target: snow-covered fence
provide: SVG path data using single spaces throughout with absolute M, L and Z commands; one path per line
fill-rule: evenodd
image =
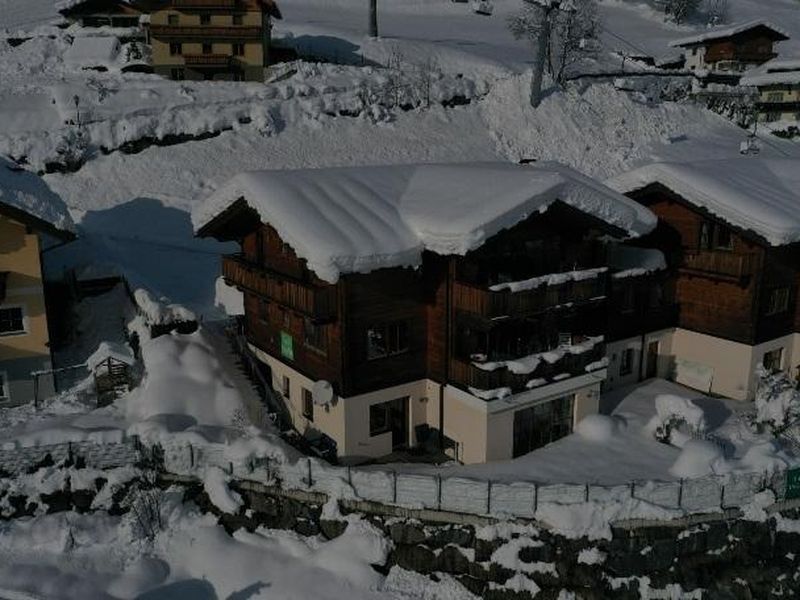
M 49 445 L 41 445 L 26 447 L 16 447 L 0 449 L 0 472 L 10 475 L 18 474 L 33 470 L 38 467 L 52 464 L 56 465 L 70 459 L 74 461 L 80 460 L 88 467 L 98 469 L 106 469 L 124 466 L 138 462 L 140 456 L 137 442 L 135 438 L 124 438 L 120 442 L 108 443 L 87 441 L 71 442 Z
M 223 446 L 194 447 L 179 440 L 163 447 L 164 465 L 168 472 L 183 475 L 201 475 L 208 466 L 222 467 L 232 478 L 272 483 L 277 482 L 285 489 L 317 492 L 406 508 L 434 510 L 501 518 L 535 518 L 539 511 L 549 505 L 578 505 L 586 503 L 609 504 L 637 501 L 680 514 L 712 513 L 743 506 L 753 501 L 756 494 L 770 488 L 778 500 L 786 499 L 786 472 L 758 473 L 747 472 L 672 481 L 635 481 L 625 484 L 610 486 L 590 484 L 542 484 L 534 482 L 507 482 L 411 473 L 380 468 L 336 467 L 314 458 L 304 458 L 285 465 L 265 458 L 257 462 L 233 462 L 226 457 Z

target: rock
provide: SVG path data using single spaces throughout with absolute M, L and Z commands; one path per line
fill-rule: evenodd
M 414 545 L 424 542 L 427 536 L 421 525 L 414 523 L 395 522 L 390 525 L 388 533 L 391 540 L 396 544 Z
M 76 511 L 80 513 L 85 513 L 89 511 L 96 494 L 89 490 L 77 490 L 72 493 L 72 502 Z
M 402 545 L 395 548 L 391 553 L 389 557 L 390 564 L 395 564 L 404 569 L 424 574 L 429 574 L 434 570 L 437 560 L 437 556 L 428 547 L 419 544 L 417 545 Z
M 437 570 L 440 571 L 453 574 L 465 574 L 469 573 L 469 561 L 466 556 L 462 553 L 458 547 L 451 545 L 444 548 L 439 554 L 437 558 Z
M 487 588 L 487 584 L 485 580 L 475 578 L 468 575 L 457 575 L 455 579 L 470 592 L 476 596 L 483 597 Z
M 476 539 L 474 543 L 475 555 L 475 560 L 478 562 L 487 562 L 491 560 L 491 557 L 496 550 L 505 543 L 505 540 L 499 539 L 490 540 Z
M 472 547 L 475 540 L 473 527 L 451 526 L 441 528 L 436 528 L 430 536 L 429 544 L 435 547 L 444 547 L 450 545 L 460 546 L 465 548 Z
M 518 555 L 520 560 L 525 563 L 544 562 L 553 562 L 555 559 L 555 549 L 549 544 L 544 544 L 540 546 L 528 546 L 521 548 Z
M 314 521 L 306 519 L 298 519 L 293 530 L 302 536 L 309 537 L 317 536 L 320 532 L 320 528 Z
M 327 539 L 332 540 L 342 535 L 347 528 L 348 524 L 346 521 L 332 520 L 323 519 L 319 521 L 319 528 L 321 532 Z

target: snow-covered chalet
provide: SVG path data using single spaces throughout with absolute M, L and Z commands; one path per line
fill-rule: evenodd
M 250 350 L 262 364 L 297 429 L 310 438 L 325 436 L 334 442 L 340 460 L 362 460 L 413 447 L 440 449 L 465 464 L 508 458 L 526 453 L 570 433 L 575 423 L 598 408 L 601 383 L 606 379 L 606 340 L 611 248 L 617 241 L 647 234 L 656 226 L 656 218 L 646 207 L 564 166 L 549 163 L 521 166 L 505 163 L 388 166 L 249 172 L 233 178 L 195 210 L 193 218 L 197 235 L 240 242 L 241 253 L 223 258 L 223 276 L 244 293 L 244 330 Z M 624 250 L 614 261 L 631 264 L 630 253 Z
M 753 398 L 757 381 L 756 371 L 759 365 L 800 377 L 800 197 L 800 161 L 795 159 L 767 159 L 744 157 L 735 159 L 699 161 L 691 163 L 654 163 L 607 181 L 610 186 L 643 204 L 659 216 L 657 230 L 636 242 L 663 251 L 672 277 L 671 291 L 678 309 L 676 328 L 655 327 L 617 342 L 615 353 L 630 352 L 632 360 L 639 361 L 642 342 L 652 347 L 648 350 L 672 362 L 670 372 L 677 381 L 696 389 L 742 400 Z M 609 366 L 609 377 L 615 376 L 618 366 Z
M 52 364 L 48 323 L 48 313 L 42 273 L 42 254 L 48 247 L 74 238 L 74 226 L 63 202 L 37 175 L 19 168 L 0 157 L 0 408 L 32 401 L 35 393 L 33 372 L 52 370 Z M 52 376 L 38 378 L 40 398 L 52 392 L 54 388 Z

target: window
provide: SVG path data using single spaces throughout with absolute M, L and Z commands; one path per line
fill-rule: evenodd
M 269 302 L 263 299 L 259 299 L 258 304 L 258 317 L 259 321 L 263 324 L 267 324 L 269 321 Z
M 765 121 L 768 122 L 775 122 L 780 120 L 781 118 L 781 112 L 771 111 L 765 114 Z
M 327 348 L 326 339 L 326 329 L 321 325 L 314 323 L 311 319 L 307 318 L 304 321 L 304 339 L 305 345 L 321 352 L 325 353 Z
M 180 68 L 172 68 L 171 71 L 171 79 L 176 80 L 183 80 L 184 78 L 184 70 Z
M 572 430 L 574 402 L 574 395 L 568 395 L 519 410 L 514 413 L 513 428 L 513 456 L 517 457 L 544 446 L 569 434 Z
M 232 44 L 232 54 L 235 56 L 244 56 L 245 52 L 245 47 L 243 43 L 236 43 Z
M 733 250 L 733 239 L 732 232 L 726 227 L 720 224 L 705 221 L 701 225 L 699 242 L 700 250 Z
M 235 25 L 242 25 L 243 23 L 243 16 L 240 14 L 236 14 L 232 16 L 232 24 Z
M 25 333 L 24 311 L 23 311 L 22 307 L 10 307 L 6 308 L 0 309 L 0 335 L 10 335 L 14 334 Z
M 621 313 L 632 313 L 635 309 L 635 291 L 632 285 L 628 285 L 627 287 L 623 288 L 621 298 L 620 309 Z
M 8 377 L 6 373 L 0 372 L 0 401 L 2 401 L 10 399 L 10 394 Z
M 408 351 L 409 347 L 408 330 L 408 324 L 404 321 L 398 321 L 386 324 L 376 325 L 367 329 L 367 358 L 370 360 L 403 353 Z
M 788 310 L 790 293 L 788 286 L 771 290 L 768 301 L 766 315 L 772 315 L 782 313 Z
M 302 413 L 305 418 L 313 422 L 314 418 L 314 405 L 312 392 L 305 388 L 302 388 Z
M 289 377 L 284 375 L 282 378 L 282 394 L 286 400 L 290 400 L 291 386 Z
M 203 25 L 210 25 L 211 21 L 210 15 L 208 14 L 201 14 L 200 17 L 200 24 Z
M 179 23 L 179 18 L 178 14 L 172 14 L 168 15 L 168 24 L 171 25 L 178 25 Z
M 282 323 L 284 328 L 289 329 L 291 324 L 291 316 L 288 310 L 285 309 L 281 309 L 281 317 Z
M 170 55 L 174 55 L 173 56 L 182 54 L 182 44 L 180 43 L 170 43 Z
M 776 372 L 782 368 L 782 364 L 783 348 L 780 348 L 767 352 L 763 355 L 762 364 L 767 371 Z
M 699 244 L 701 250 L 707 250 L 711 249 L 711 224 L 704 221 L 701 225 L 700 231 Z
M 783 92 L 769 92 L 767 95 L 767 102 L 782 102 L 784 98 L 784 96 Z
M 621 357 L 619 371 L 620 376 L 630 375 L 633 371 L 634 354 L 635 350 L 632 348 L 627 348 L 621 353 Z
M 369 411 L 369 416 L 370 436 L 374 436 L 389 432 L 391 429 L 391 411 L 392 401 L 383 403 L 371 405 Z
M 202 53 L 205 54 L 211 54 L 213 49 L 211 43 L 203 43 L 202 46 Z
M 730 229 L 718 224 L 715 228 L 716 231 L 715 248 L 722 250 L 733 250 L 733 238 Z
M 572 334 L 568 332 L 558 332 L 558 347 L 571 346 L 572 344 Z

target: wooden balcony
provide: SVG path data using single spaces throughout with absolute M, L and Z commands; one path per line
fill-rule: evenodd
M 586 367 L 601 360 L 605 357 L 605 344 L 599 342 L 591 349 L 579 354 L 567 354 L 553 364 L 548 363 L 543 360 L 533 372 L 525 374 L 513 374 L 506 366 L 491 371 L 483 369 L 468 361 L 457 359 L 451 360 L 451 381 L 465 388 L 471 387 L 482 390 L 492 390 L 505 387 L 510 388 L 514 394 L 528 390 L 527 385 L 531 380 L 541 379 L 546 381 L 543 385 L 556 382 L 556 376 L 561 376 L 565 373 L 575 377 L 588 374 Z
M 215 67 L 227 67 L 231 65 L 233 60 L 231 56 L 223 54 L 183 54 L 186 66 Z
M 557 285 L 545 285 L 526 291 L 512 292 L 508 290 L 494 291 L 462 282 L 456 281 L 453 288 L 453 302 L 456 309 L 476 314 L 486 318 L 492 318 L 504 316 L 514 316 L 519 317 L 540 313 L 560 305 L 570 304 L 577 305 L 605 297 L 607 293 L 607 275 L 603 273 L 594 278 L 575 282 L 568 282 Z
M 729 279 L 741 282 L 755 274 L 759 265 L 758 256 L 754 254 L 737 254 L 726 251 L 698 251 L 700 252 L 685 255 L 680 269 L 684 272 Z
M 188 40 L 225 40 L 236 41 L 261 39 L 263 31 L 261 27 L 255 26 L 229 26 L 207 25 L 203 26 L 161 25 L 150 25 L 151 36 L 158 39 L 183 41 Z
M 239 255 L 231 255 L 223 257 L 222 269 L 225 280 L 230 284 L 249 291 L 304 314 L 319 322 L 335 318 L 337 313 L 336 289 L 334 286 L 318 287 L 311 284 L 298 281 L 245 260 Z

